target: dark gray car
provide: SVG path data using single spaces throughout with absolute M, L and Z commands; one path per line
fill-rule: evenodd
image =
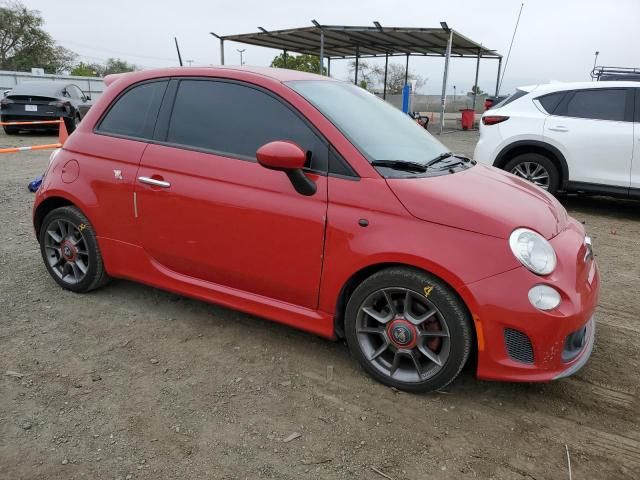
M 48 120 L 57 120 L 62 116 L 68 129 L 70 133 L 82 119 L 92 105 L 91 98 L 87 95 L 76 85 L 70 82 L 50 81 L 29 81 L 20 83 L 0 101 L 0 121 L 5 122 Z M 7 134 L 16 134 L 21 130 L 58 130 L 58 124 L 3 126 L 4 130 Z

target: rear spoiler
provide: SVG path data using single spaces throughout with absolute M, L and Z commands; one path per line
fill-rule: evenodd
M 128 74 L 126 73 L 119 73 L 117 74 L 111 74 L 104 77 L 103 81 L 104 83 L 107 87 L 120 78 Z

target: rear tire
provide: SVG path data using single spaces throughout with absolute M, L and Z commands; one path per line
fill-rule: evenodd
M 5 134 L 10 135 L 17 135 L 19 131 L 19 129 L 14 127 L 7 126 L 3 126 L 3 131 L 4 129 Z
M 466 363 L 472 347 L 473 334 L 470 317 L 464 304 L 450 287 L 438 278 L 420 270 L 402 267 L 394 267 L 379 271 L 362 282 L 351 295 L 346 308 L 345 321 L 345 335 L 350 350 L 367 373 L 380 382 L 391 387 L 414 392 L 434 391 L 445 387 L 456 378 Z
M 98 288 L 106 284 L 109 278 L 104 268 L 104 264 L 93 227 L 85 215 L 77 208 L 73 206 L 65 206 L 53 210 L 47 214 L 42 223 L 39 235 L 41 254 L 48 272 L 62 288 L 79 293 L 84 293 Z
M 526 153 L 517 156 L 507 162 L 503 168 L 507 171 L 536 185 L 552 194 L 556 193 L 560 184 L 560 175 L 556 166 L 551 159 L 544 155 L 537 153 Z

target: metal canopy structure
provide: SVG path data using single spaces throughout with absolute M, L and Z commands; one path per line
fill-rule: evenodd
M 473 103 L 475 109 L 476 95 L 480 58 L 498 59 L 498 71 L 496 85 L 496 97 L 500 75 L 502 56 L 452 29 L 443 21 L 440 28 L 412 28 L 384 27 L 378 22 L 373 22 L 374 27 L 356 26 L 322 25 L 313 20 L 313 26 L 271 31 L 258 26 L 259 32 L 243 34 L 219 36 L 211 31 L 211 34 L 220 40 L 221 62 L 224 66 L 224 42 L 229 41 L 282 50 L 286 64 L 287 52 L 315 55 L 321 58 L 319 73 L 323 75 L 325 59 L 327 60 L 327 73 L 330 74 L 331 59 L 356 59 L 354 84 L 358 82 L 358 62 L 360 58 L 385 57 L 385 70 L 383 90 L 383 98 L 386 98 L 386 86 L 388 62 L 389 57 L 406 56 L 405 84 L 408 78 L 409 56 L 440 57 L 445 58 L 441 104 L 441 132 L 444 125 L 444 113 L 449 61 L 451 57 L 476 59 L 475 85 Z

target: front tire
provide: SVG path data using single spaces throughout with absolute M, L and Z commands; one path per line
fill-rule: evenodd
M 551 194 L 555 194 L 559 188 L 560 180 L 560 176 L 556 165 L 546 156 L 536 153 L 527 153 L 516 156 L 504 165 L 505 170 L 530 182 L 546 190 Z
M 62 288 L 79 293 L 84 293 L 100 287 L 107 282 L 108 278 L 93 227 L 85 215 L 78 208 L 71 206 L 66 206 L 52 210 L 44 219 L 40 229 L 39 239 L 41 254 L 48 272 Z
M 464 304 L 450 287 L 436 277 L 415 269 L 395 267 L 379 271 L 364 281 L 353 293 L 347 304 L 345 319 L 345 334 L 350 350 L 367 373 L 383 384 L 407 391 L 422 392 L 442 389 L 456 378 L 466 363 L 471 350 L 473 334 L 469 315 Z

